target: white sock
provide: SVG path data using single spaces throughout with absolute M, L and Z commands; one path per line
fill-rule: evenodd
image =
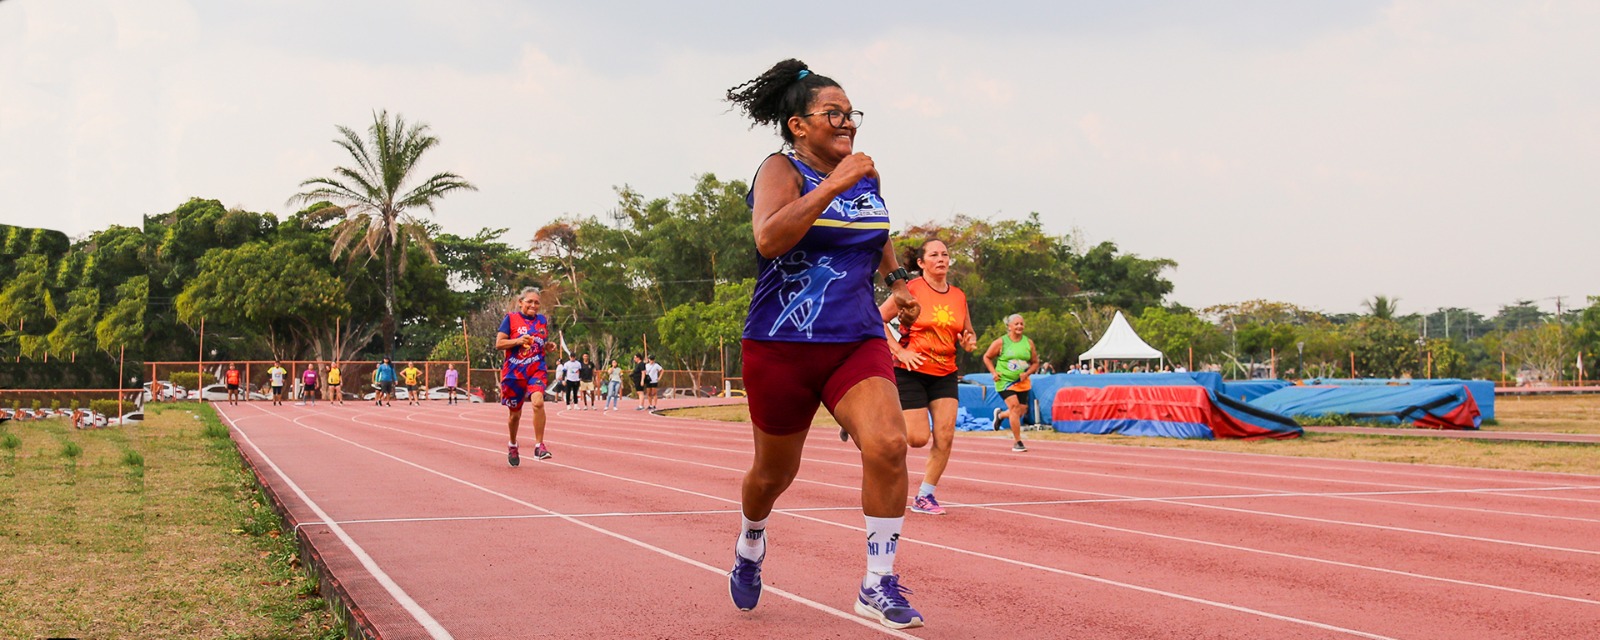
M 921 482 L 919 489 L 918 496 L 929 496 L 934 494 L 936 486 L 926 482 Z
M 741 534 L 736 545 L 736 552 L 742 557 L 749 560 L 762 560 L 766 550 L 766 542 L 765 529 L 769 518 L 764 518 L 758 521 L 753 521 L 742 515 Z
M 893 573 L 893 566 L 904 517 L 884 518 L 866 516 L 867 540 L 867 573 L 863 580 L 863 587 L 875 586 L 881 576 Z
M 509 442 L 508 445 L 510 447 L 516 447 L 518 446 L 516 442 Z

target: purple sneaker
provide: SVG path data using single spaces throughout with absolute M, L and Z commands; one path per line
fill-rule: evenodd
M 517 467 L 520 463 L 520 459 L 518 447 L 515 445 L 510 445 L 508 448 L 508 452 L 507 456 L 508 462 L 511 467 Z
M 911 509 L 914 512 L 932 515 L 943 515 L 947 512 L 938 502 L 932 494 L 916 496 Z
M 903 594 L 913 593 L 899 584 L 897 574 L 888 574 L 880 577 L 877 585 L 870 587 L 862 587 L 854 610 L 862 616 L 875 619 L 885 626 L 896 629 L 919 627 L 923 625 L 922 615 L 909 605 Z
M 552 455 L 543 443 L 537 443 L 534 452 L 534 457 L 539 460 L 545 460 L 550 459 Z
M 749 611 L 756 607 L 760 598 L 762 587 L 761 576 L 761 568 L 764 557 L 760 560 L 748 560 L 736 552 L 736 562 L 730 574 L 729 594 L 737 608 L 742 611 Z

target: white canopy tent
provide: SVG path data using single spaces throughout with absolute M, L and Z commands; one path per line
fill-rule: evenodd
M 1094 360 L 1157 359 L 1164 363 L 1164 355 L 1158 350 L 1150 346 L 1140 338 L 1123 315 L 1121 311 L 1117 311 L 1109 327 L 1099 340 L 1092 348 L 1080 355 L 1079 361 L 1089 360 L 1092 364 Z

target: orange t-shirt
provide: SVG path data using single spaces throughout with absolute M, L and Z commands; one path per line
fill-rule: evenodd
M 944 376 L 956 372 L 957 368 L 955 356 L 958 348 L 958 337 L 968 324 L 968 305 L 964 293 L 951 284 L 945 292 L 935 291 L 924 278 L 919 277 L 908 282 L 908 289 L 920 304 L 921 312 L 908 332 L 903 326 L 900 345 L 924 355 L 923 364 L 912 370 L 929 375 Z M 900 363 L 896 361 L 896 366 L 906 368 Z
M 236 385 L 240 384 L 240 375 L 237 369 L 231 369 L 226 371 L 225 380 L 226 378 L 226 384 L 232 385 Z

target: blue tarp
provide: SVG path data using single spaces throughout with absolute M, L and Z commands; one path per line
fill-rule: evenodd
M 1448 425 L 1454 428 L 1479 428 L 1482 416 L 1466 405 L 1469 401 L 1468 391 L 1463 384 L 1448 385 L 1371 386 L 1367 385 L 1306 387 L 1296 386 L 1287 387 L 1252 401 L 1251 406 L 1289 416 L 1316 417 L 1330 415 L 1347 415 L 1354 418 L 1397 424 L 1403 422 L 1435 427 Z
M 1495 419 L 1495 383 L 1489 380 L 1447 379 L 1397 379 L 1383 378 L 1337 379 L 1307 379 L 1304 384 L 1311 386 L 1420 386 L 1445 385 L 1463 385 L 1471 392 L 1483 419 Z
M 1252 400 L 1291 385 L 1288 381 L 1277 379 L 1259 379 L 1253 380 L 1225 381 L 1221 384 L 1222 388 L 1219 393 L 1235 400 L 1248 403 Z

